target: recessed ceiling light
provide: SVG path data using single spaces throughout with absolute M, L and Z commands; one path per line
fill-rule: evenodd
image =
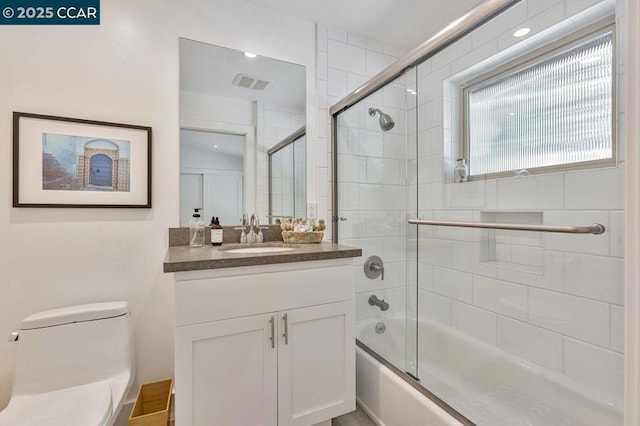
M 255 58 L 258 56 L 254 53 L 248 52 L 244 52 L 244 55 L 248 58 Z
M 213 145 L 213 148 L 218 148 L 218 145 Z
M 515 37 L 522 37 L 526 35 L 530 32 L 530 28 L 528 28 L 524 27 L 526 28 L 521 28 L 515 31 L 513 35 Z

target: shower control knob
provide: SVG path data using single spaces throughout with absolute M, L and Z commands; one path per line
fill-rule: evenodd
M 340 217 L 339 220 L 345 222 L 343 221 L 347 221 L 347 218 L 345 217 Z
M 364 265 L 364 272 L 367 277 L 371 279 L 375 279 L 381 276 L 381 280 L 384 280 L 384 265 L 382 259 L 378 256 L 373 255 L 367 258 Z

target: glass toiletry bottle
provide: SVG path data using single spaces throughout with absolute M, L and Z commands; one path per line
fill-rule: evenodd
M 243 244 L 247 244 L 248 240 L 247 239 L 247 235 L 246 228 L 242 228 L 240 238 L 240 243 Z
M 467 182 L 468 178 L 468 167 L 465 162 L 465 159 L 457 159 L 456 164 L 454 171 L 454 181 L 457 183 Z
M 212 222 L 210 226 L 211 228 L 211 244 L 215 246 L 220 246 L 223 242 L 223 229 L 219 222 L 219 217 L 212 217 Z
M 195 208 L 192 218 L 189 223 L 190 237 L 190 247 L 203 247 L 205 242 L 205 227 L 200 215 L 199 212 L 202 208 Z
M 262 231 L 263 230 L 259 228 L 258 232 L 256 236 L 256 243 L 263 243 L 264 241 L 264 236 Z

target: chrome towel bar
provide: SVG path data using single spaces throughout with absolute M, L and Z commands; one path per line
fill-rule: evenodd
M 543 225 L 515 224 L 499 223 L 477 222 L 459 222 L 432 220 L 411 219 L 407 221 L 409 224 L 456 227 L 494 229 L 544 232 L 563 233 L 576 234 L 592 234 L 596 235 L 603 234 L 606 229 L 604 225 L 597 223 L 584 227 L 555 226 Z

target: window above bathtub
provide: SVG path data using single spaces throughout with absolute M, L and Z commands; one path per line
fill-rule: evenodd
M 554 172 L 616 165 L 615 125 L 615 30 L 612 21 L 602 21 L 580 31 L 504 64 L 492 71 L 468 80 L 460 86 L 461 112 L 461 151 L 468 164 L 470 178 L 488 178 Z

